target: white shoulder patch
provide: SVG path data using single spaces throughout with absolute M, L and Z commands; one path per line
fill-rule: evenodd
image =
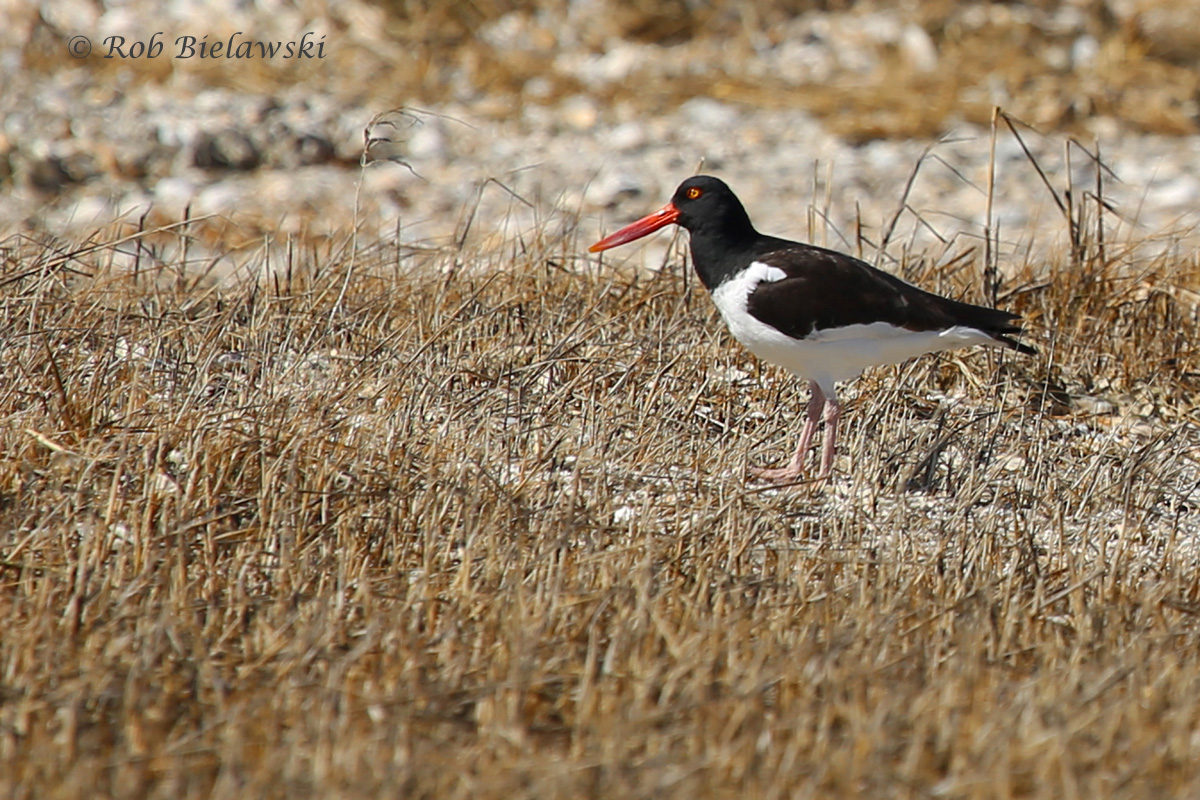
M 788 275 L 781 269 L 762 262 L 753 261 L 747 269 L 745 276 L 745 280 L 752 285 L 761 282 L 776 282 L 785 279 Z

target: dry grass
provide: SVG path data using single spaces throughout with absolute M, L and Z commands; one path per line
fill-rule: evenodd
M 745 481 L 744 465 L 784 459 L 803 411 L 795 382 L 731 346 L 702 290 L 674 269 L 648 275 L 586 260 L 569 224 L 479 251 L 403 251 L 383 241 L 354 255 L 343 245 L 261 259 L 261 282 L 210 286 L 167 243 L 187 230 L 133 235 L 161 246 L 135 275 L 110 267 L 113 246 L 10 240 L 4 255 L 0 411 L 0 794 L 13 797 L 663 797 L 1138 797 L 1195 794 L 1200 788 L 1200 586 L 1197 582 L 1197 433 L 1191 408 L 1200 359 L 1191 342 L 1199 270 L 1195 261 L 1146 260 L 1080 235 L 1070 259 L 1020 267 L 998 290 L 1002 302 L 1026 313 L 1044 355 L 1032 360 L 979 351 L 873 371 L 852 388 L 841 474 L 825 493 L 768 491 Z M 978 263 L 968 258 L 908 260 L 899 271 L 945 293 L 980 285 Z M 1089 417 L 1072 398 L 1087 391 L 1113 397 L 1122 414 Z
M 554 104 L 571 95 L 591 94 L 604 108 L 619 102 L 657 113 L 697 96 L 712 96 L 755 107 L 798 107 L 823 119 L 830 131 L 854 142 L 883 138 L 934 138 L 967 122 L 985 125 L 997 103 L 1046 130 L 1085 132 L 1097 116 L 1119 120 L 1132 131 L 1176 135 L 1196 133 L 1200 79 L 1193 67 L 1200 42 L 1192 26 L 1178 24 L 1195 12 L 1187 0 L 1134 0 L 1119 21 L 1106 3 L 1064 4 L 1043 0 L 1015 3 L 987 3 L 820 0 L 757 0 L 750 2 L 659 0 L 584 4 L 589 15 L 565 43 L 560 39 L 570 13 L 567 0 L 478 0 L 474 2 L 379 0 L 366 40 L 350 34 L 335 4 L 317 4 L 312 13 L 327 23 L 329 51 L 325 61 L 252 60 L 232 71 L 221 60 L 171 59 L 130 62 L 94 57 L 79 63 L 62 55 L 66 33 L 32 18 L 21 58 L 31 72 L 89 69 L 99 82 L 165 82 L 179 69 L 206 85 L 267 95 L 299 85 L 377 107 L 409 103 L 435 105 L 472 96 L 476 113 L 508 119 L 524 104 Z M 754 69 L 762 49 L 802 35 L 787 25 L 805 15 L 831 12 L 864 16 L 882 12 L 925 31 L 937 55 L 936 69 L 923 71 L 896 46 L 861 37 L 832 43 L 872 60 L 865 72 L 846 67 L 855 54 L 837 52 L 832 75 L 789 80 L 769 70 Z M 621 81 L 590 88 L 559 63 L 564 52 L 601 57 L 620 40 L 650 45 L 631 74 Z M 480 34 L 509 14 L 524 18 L 527 41 L 517 48 L 495 43 Z M 1081 29 L 1095 40 L 1096 57 L 1079 65 L 1070 60 Z M 212 31 L 216 39 L 233 33 L 237 25 L 225 20 Z M 1065 27 L 1054 19 L 1059 12 L 1083 21 Z M 265 27 L 269 39 L 301 34 Z
M 566 3 L 493 0 L 416 4 L 393 0 L 381 4 L 389 13 L 389 34 L 406 45 L 380 101 L 439 103 L 450 94 L 446 71 L 461 67 L 468 82 L 488 98 L 497 116 L 511 117 L 515 103 L 553 103 L 572 94 L 592 92 L 606 107 L 621 101 L 654 114 L 694 97 L 715 97 L 752 107 L 801 107 L 825 121 L 828 130 L 852 142 L 886 138 L 934 139 L 966 121 L 985 126 L 996 104 L 1047 130 L 1085 133 L 1097 116 L 1117 119 L 1134 131 L 1172 135 L 1195 134 L 1200 78 L 1193 67 L 1200 38 L 1177 22 L 1195 11 L 1181 0 L 1139 0 L 1122 23 L 1104 3 L 1077 4 L 1070 9 L 1096 43 L 1095 59 L 1079 65 L 1069 59 L 1080 32 L 1053 21 L 1064 5 L 1046 0 L 1017 3 L 962 3 L 944 0 L 914 4 L 885 0 L 863 3 L 779 0 L 734 3 L 637 0 L 606 5 L 580 33 L 580 49 L 599 57 L 621 40 L 657 45 L 625 80 L 590 90 L 559 67 L 556 25 L 567 17 Z M 924 71 L 897 47 L 868 40 L 836 40 L 836 48 L 854 48 L 875 62 L 861 74 L 839 64 L 856 60 L 842 52 L 833 74 L 795 82 L 769 70 L 746 69 L 760 61 L 761 49 L 801 35 L 787 25 L 806 14 L 851 13 L 864 17 L 882 12 L 925 31 L 938 57 L 935 69 Z M 536 20 L 527 47 L 499 48 L 475 34 L 509 13 Z M 545 85 L 535 98 L 525 92 L 527 82 L 536 77 Z

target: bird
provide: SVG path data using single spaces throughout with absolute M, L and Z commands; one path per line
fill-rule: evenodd
M 916 356 L 975 345 L 995 346 L 1034 356 L 1037 350 L 1015 338 L 1023 334 L 1018 313 L 971 304 L 931 293 L 849 255 L 825 248 L 763 234 L 755 228 L 743 204 L 722 179 L 698 174 L 683 181 L 665 206 L 589 246 L 594 254 L 641 238 L 673 223 L 688 231 L 693 268 L 710 294 L 731 335 L 759 359 L 777 365 L 808 382 L 811 392 L 797 448 L 787 465 L 779 468 L 749 470 L 754 477 L 779 483 L 798 483 L 806 473 L 805 461 L 822 418 L 825 432 L 816 484 L 823 485 L 831 476 L 842 409 L 835 384 L 856 378 L 869 366 L 900 363 Z

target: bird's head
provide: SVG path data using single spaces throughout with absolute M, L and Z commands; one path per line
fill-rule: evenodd
M 599 252 L 643 237 L 669 224 L 678 224 L 691 232 L 703 225 L 723 222 L 727 220 L 748 221 L 743 207 L 730 188 L 721 180 L 712 176 L 698 175 L 687 179 L 677 188 L 670 201 L 659 210 L 628 225 L 591 246 L 589 252 Z

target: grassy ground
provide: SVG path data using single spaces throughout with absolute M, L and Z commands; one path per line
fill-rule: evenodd
M 893 0 L 755 0 L 751 2 L 650 0 L 578 3 L 574 13 L 592 13 L 578 32 L 581 48 L 596 55 L 607 52 L 616 39 L 649 43 L 690 52 L 673 68 L 663 69 L 659 59 L 649 58 L 626 79 L 598 92 L 605 103 L 627 102 L 653 113 L 694 96 L 712 96 L 757 107 L 798 107 L 821 117 L 831 131 L 849 140 L 868 141 L 878 138 L 935 138 L 966 121 L 986 126 L 994 105 L 1002 105 L 1022 119 L 1051 130 L 1085 132 L 1089 119 L 1109 115 L 1136 131 L 1177 135 L 1197 132 L 1196 98 L 1200 85 L 1194 66 L 1200 40 L 1193 26 L 1179 24 L 1196 10 L 1187 0 L 1138 0 L 1123 5 L 1120 19 L 1108 3 L 1063 4 L 1052 0 L 967 4 L 946 0 L 910 3 Z M 550 84 L 545 101 L 578 93 L 583 87 L 556 64 L 556 37 L 570 5 L 560 0 L 480 0 L 476 2 L 381 0 L 390 41 L 405 43 L 385 81 L 384 103 L 440 102 L 448 85 L 443 76 L 449 62 L 464 67 L 468 83 L 484 89 L 489 98 L 521 97 L 527 81 L 536 76 Z M 864 16 L 883 12 L 925 31 L 939 58 L 934 69 L 920 69 L 895 45 L 882 46 L 866 37 L 838 46 L 871 54 L 874 66 L 860 73 L 838 67 L 833 75 L 795 83 L 771 71 L 748 70 L 762 50 L 796 34 L 786 26 L 799 15 L 845 11 Z M 508 14 L 533 16 L 542 15 L 527 47 L 497 48 L 474 34 Z M 1083 64 L 1070 61 L 1081 28 L 1095 41 L 1096 56 Z M 854 62 L 854 53 L 837 53 L 838 61 Z M 512 113 L 510 104 L 499 102 L 500 115 Z
M 1190 408 L 1200 361 L 1192 344 L 1197 263 L 1141 260 L 1093 242 L 1053 264 L 1018 267 L 999 289 L 1002 304 L 1027 314 L 1039 358 L 975 351 L 873 371 L 851 387 L 840 473 L 826 491 L 777 491 L 747 481 L 744 466 L 785 460 L 803 411 L 798 383 L 732 346 L 701 287 L 675 268 L 652 274 L 587 260 L 569 225 L 566 235 L 530 235 L 481 252 L 398 250 L 387 242 L 262 256 L 268 280 L 218 288 L 200 279 L 181 253 L 132 274 L 107 268 L 118 233 L 104 232 L 93 245 L 10 239 L 4 262 L 0 453 L 0 795 L 16 797 L 791 797 L 1138 797 L 1195 794 L 1200 788 L 1200 589 L 1196 576 L 1197 433 Z M 976 258 L 911 260 L 899 270 L 929 287 L 979 300 Z M 1080 396 L 1091 393 L 1118 405 L 1118 414 L 1094 416 Z M 179 232 L 134 234 L 164 247 Z
M 995 104 L 1044 129 L 1088 134 L 1095 117 L 1109 117 L 1138 132 L 1178 135 L 1198 132 L 1200 80 L 1194 66 L 1200 43 L 1195 26 L 1180 23 L 1196 11 L 1189 0 L 1130 0 L 1116 18 L 1113 4 L 1035 0 L 1017 3 L 901 2 L 894 0 L 757 0 L 753 2 L 657 0 L 567 2 L 563 0 L 428 0 L 377 0 L 365 37 L 338 35 L 353 24 L 341 18 L 336 4 L 317 3 L 315 12 L 331 19 L 327 60 L 251 60 L 230 71 L 222 60 L 162 59 L 132 62 L 95 57 L 79 62 L 63 58 L 64 33 L 28 15 L 31 32 L 20 47 L 23 64 L 34 73 L 84 68 L 95 72 L 97 82 L 167 82 L 179 70 L 203 84 L 267 96 L 300 85 L 379 108 L 402 104 L 438 105 L 464 96 L 477 114 L 509 119 L 522 104 L 552 104 L 583 93 L 606 107 L 622 103 L 651 114 L 699 95 L 754 107 L 803 109 L 822 119 L 830 131 L 853 142 L 889 138 L 931 139 L 960 127 L 963 121 L 986 126 Z M 937 57 L 932 69 L 913 63 L 896 42 L 882 43 L 863 33 L 834 41 L 832 72 L 791 80 L 774 69 L 761 69 L 760 51 L 809 34 L 788 27 L 794 20 L 810 14 L 884 15 L 892 22 L 921 29 Z M 564 53 L 600 58 L 621 41 L 654 45 L 624 79 L 590 87 L 560 62 Z M 507 17 L 525 19 L 520 47 L 479 35 Z M 1094 55 L 1077 64 L 1071 59 L 1082 30 L 1092 39 Z M 266 40 L 299 35 L 291 29 L 273 30 L 268 24 Z M 237 28 L 229 21 L 217 24 L 226 36 Z M 871 66 L 850 68 L 862 56 Z

